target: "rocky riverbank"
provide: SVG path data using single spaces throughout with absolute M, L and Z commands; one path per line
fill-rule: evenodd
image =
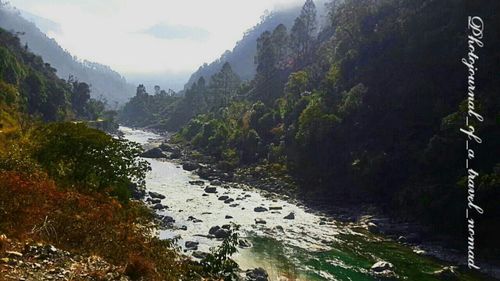
M 49 244 L 30 241 L 21 242 L 12 240 L 4 235 L 0 235 L 0 244 L 3 251 L 0 252 L 0 280 L 4 281 L 29 281 L 33 280 L 42 281 L 47 281 L 51 280 L 56 281 L 81 280 L 96 281 L 94 280 L 109 281 L 126 281 L 131 279 L 125 275 L 126 268 L 113 265 L 107 262 L 99 256 L 77 255 L 57 248 Z
M 319 201 L 303 198 L 298 191 L 296 183 L 282 171 L 276 171 L 273 167 L 260 165 L 248 167 L 239 167 L 232 169 L 223 163 L 218 163 L 211 157 L 190 149 L 188 145 L 169 142 L 165 139 L 153 141 L 150 145 L 150 150 L 146 151 L 144 156 L 156 158 L 165 158 L 178 164 L 185 170 L 195 173 L 211 184 L 209 188 L 214 189 L 218 186 L 229 183 L 235 187 L 248 185 L 266 191 L 265 196 L 284 199 L 298 205 L 303 205 L 309 212 L 317 213 L 348 224 L 354 228 L 363 229 L 369 234 L 378 236 L 382 239 L 389 239 L 412 248 L 416 254 L 433 256 L 451 263 L 463 266 L 464 262 L 463 256 L 460 252 L 451 250 L 443 246 L 441 241 L 428 242 L 429 232 L 418 224 L 398 221 L 384 215 L 380 210 L 369 204 L 363 205 L 338 207 L 325 204 Z M 500 273 L 495 265 L 488 265 L 483 271 L 498 278 Z M 455 267 L 446 267 L 435 273 L 450 276 L 456 274 Z M 216 190 L 205 190 L 207 194 Z M 286 216 L 293 219 L 293 213 Z M 199 184 L 193 181 L 194 185 Z

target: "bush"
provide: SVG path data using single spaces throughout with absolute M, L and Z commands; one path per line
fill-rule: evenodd
M 116 139 L 96 129 L 92 129 L 83 124 L 67 123 L 53 123 L 40 128 L 34 134 L 35 145 L 33 153 L 34 157 L 49 176 L 65 187 L 74 187 L 82 191 L 88 190 L 92 191 L 107 192 L 117 196 L 122 200 L 126 200 L 128 196 L 128 187 L 131 182 L 137 183 L 139 186 L 143 185 L 146 172 L 150 169 L 146 161 L 138 158 L 142 150 L 141 145 L 121 139 Z

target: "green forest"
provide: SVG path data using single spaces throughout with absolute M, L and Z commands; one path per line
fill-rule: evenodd
M 464 33 L 465 3 L 461 1 L 334 1 L 328 5 L 328 24 L 319 28 L 315 2 L 307 0 L 289 31 L 282 23 L 263 33 L 257 38 L 255 59 L 256 71 L 254 79 L 242 81 L 227 62 L 212 77 L 201 77 L 181 95 L 147 94 L 144 87 L 138 86 L 137 95 L 120 111 L 119 118 L 124 124 L 167 131 L 179 131 L 176 138 L 232 167 L 272 164 L 289 172 L 300 184 L 300 193 L 307 198 L 319 198 L 335 204 L 373 202 L 391 214 L 405 220 L 416 220 L 431 228 L 436 235 L 463 237 L 467 230 L 463 222 L 463 214 L 466 204 L 467 180 L 462 159 L 464 138 L 459 132 L 467 114 L 466 67 L 457 67 L 467 48 Z M 483 222 L 478 230 L 479 240 L 490 241 L 489 246 L 479 249 L 493 256 L 498 254 L 499 245 L 493 237 L 498 229 L 500 165 L 498 154 L 499 127 L 498 118 L 499 98 L 496 94 L 499 81 L 492 75 L 498 68 L 498 30 L 489 29 L 488 43 L 482 51 L 491 55 L 488 59 L 479 61 L 480 69 L 490 69 L 492 73 L 482 73 L 476 82 L 482 86 L 476 93 L 482 114 L 490 117 L 481 124 L 480 134 L 487 140 L 480 148 L 481 161 L 478 165 L 477 200 L 486 211 L 482 218 Z M 492 22 L 498 23 L 493 14 L 483 11 Z M 470 9 L 487 9 L 477 4 Z
M 106 66 L 76 59 L 32 24 L 2 10 L 7 4 L 0 0 L 1 25 L 24 25 L 35 31 L 25 37 L 41 36 L 43 43 L 34 48 L 23 41 L 24 33 L 0 28 L 0 281 L 25 280 L 159 280 L 243 280 L 247 281 L 338 280 L 488 280 L 498 277 L 500 197 L 500 78 L 500 20 L 495 12 L 500 10 L 500 1 L 488 3 L 457 0 L 335 0 L 322 2 L 306 0 L 300 6 L 279 12 L 266 12 L 260 22 L 246 32 L 235 48 L 194 72 L 181 91 L 137 85 L 136 94 L 120 107 L 118 103 L 129 98 L 130 86 L 121 75 Z M 480 14 L 486 24 L 482 47 L 474 50 L 466 19 L 472 14 Z M 65 80 L 44 55 L 34 54 L 37 47 L 53 53 L 66 75 L 74 69 L 90 82 L 70 74 Z M 419 248 L 427 239 L 439 242 L 444 258 Z M 491 271 L 474 271 L 470 266 L 471 244 L 478 264 L 488 261 Z M 418 232 L 409 227 L 399 235 L 383 233 L 382 226 L 418 226 Z M 482 210 L 472 233 L 466 209 Z M 329 206 L 353 212 L 334 216 L 321 206 Z M 478 139 L 483 141 L 471 152 L 464 144 Z M 255 179 L 255 187 L 243 180 L 248 174 Z M 261 188 L 260 181 L 280 188 Z M 466 124 L 477 129 L 464 135 Z M 104 93 L 116 104 L 108 105 Z M 255 260 L 265 260 L 270 264 L 260 265 Z M 463 262 L 451 259 L 463 255 Z

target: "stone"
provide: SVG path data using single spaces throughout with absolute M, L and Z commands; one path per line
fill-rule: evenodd
M 194 181 L 189 181 L 189 184 L 194 185 L 202 186 L 206 183 L 202 180 L 192 180 Z
M 208 186 L 210 187 L 207 187 L 203 190 L 207 193 L 217 193 L 217 189 L 218 188 L 214 187 Z
M 152 209 L 157 210 L 163 210 L 167 208 L 168 207 L 160 203 L 156 204 L 152 207 Z
M 208 255 L 209 254 L 201 251 L 193 251 L 192 256 L 199 259 L 205 259 Z
M 230 198 L 228 197 L 230 196 L 224 195 L 222 196 L 221 196 L 217 199 L 223 201 L 224 201 Z
M 161 203 L 161 199 L 157 198 L 148 198 L 146 201 L 152 204 L 156 204 Z
M 229 215 L 227 215 L 226 214 L 225 219 L 233 219 L 233 217 Z
M 196 170 L 201 166 L 197 163 L 193 162 L 186 162 L 185 164 L 184 162 L 182 166 L 184 170 L 188 171 L 192 171 Z
M 191 241 L 186 241 L 185 243 L 185 247 L 188 249 L 193 250 L 197 250 L 198 248 L 199 242 Z
M 370 269 L 375 272 L 382 272 L 386 270 L 391 270 L 395 267 L 390 263 L 385 261 L 379 261 L 372 265 Z
M 370 231 L 371 233 L 375 233 L 375 234 L 380 232 L 378 225 L 372 222 L 368 222 L 366 225 L 369 232 Z
M 167 152 L 171 152 L 175 150 L 174 149 L 170 144 L 166 143 L 161 143 L 163 144 L 160 144 L 159 148 L 163 151 Z
M 140 156 L 146 158 L 165 158 L 166 156 L 161 149 L 157 147 L 146 151 L 141 154 Z
M 234 202 L 234 199 L 230 198 L 227 199 L 223 202 L 226 204 L 228 204 Z
M 255 224 L 266 224 L 267 222 L 265 220 L 258 218 L 256 219 L 255 220 Z
M 217 230 L 214 234 L 215 238 L 221 239 L 229 237 L 229 231 L 221 228 Z
M 244 239 L 239 239 L 238 242 L 238 246 L 241 248 L 248 248 L 252 247 L 252 245 L 248 240 Z
M 292 220 L 295 219 L 295 215 L 292 211 L 291 213 L 284 217 L 284 219 Z
M 214 226 L 209 229 L 209 234 L 214 235 L 216 231 L 220 229 L 220 227 L 218 226 Z
M 166 197 L 165 195 L 155 192 L 149 191 L 148 193 L 151 197 L 152 198 L 165 199 Z
M 439 270 L 434 271 L 432 274 L 437 277 L 441 280 L 459 280 L 459 278 L 458 274 L 456 270 L 457 268 L 454 266 L 446 266 Z
M 256 212 L 264 212 L 268 211 L 268 209 L 263 207 L 255 207 L 254 210 Z
M 269 276 L 267 272 L 262 268 L 253 268 L 255 269 L 250 269 L 246 271 L 246 276 L 245 280 L 248 281 L 269 281 Z
M 282 207 L 280 206 L 273 206 L 269 207 L 269 210 L 282 210 Z

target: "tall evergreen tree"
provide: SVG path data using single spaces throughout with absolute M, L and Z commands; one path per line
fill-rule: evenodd
M 312 0 L 307 0 L 303 6 L 299 17 L 297 17 L 291 30 L 291 46 L 296 61 L 296 65 L 301 66 L 307 63 L 310 57 L 312 51 L 314 38 L 317 29 L 316 6 Z

